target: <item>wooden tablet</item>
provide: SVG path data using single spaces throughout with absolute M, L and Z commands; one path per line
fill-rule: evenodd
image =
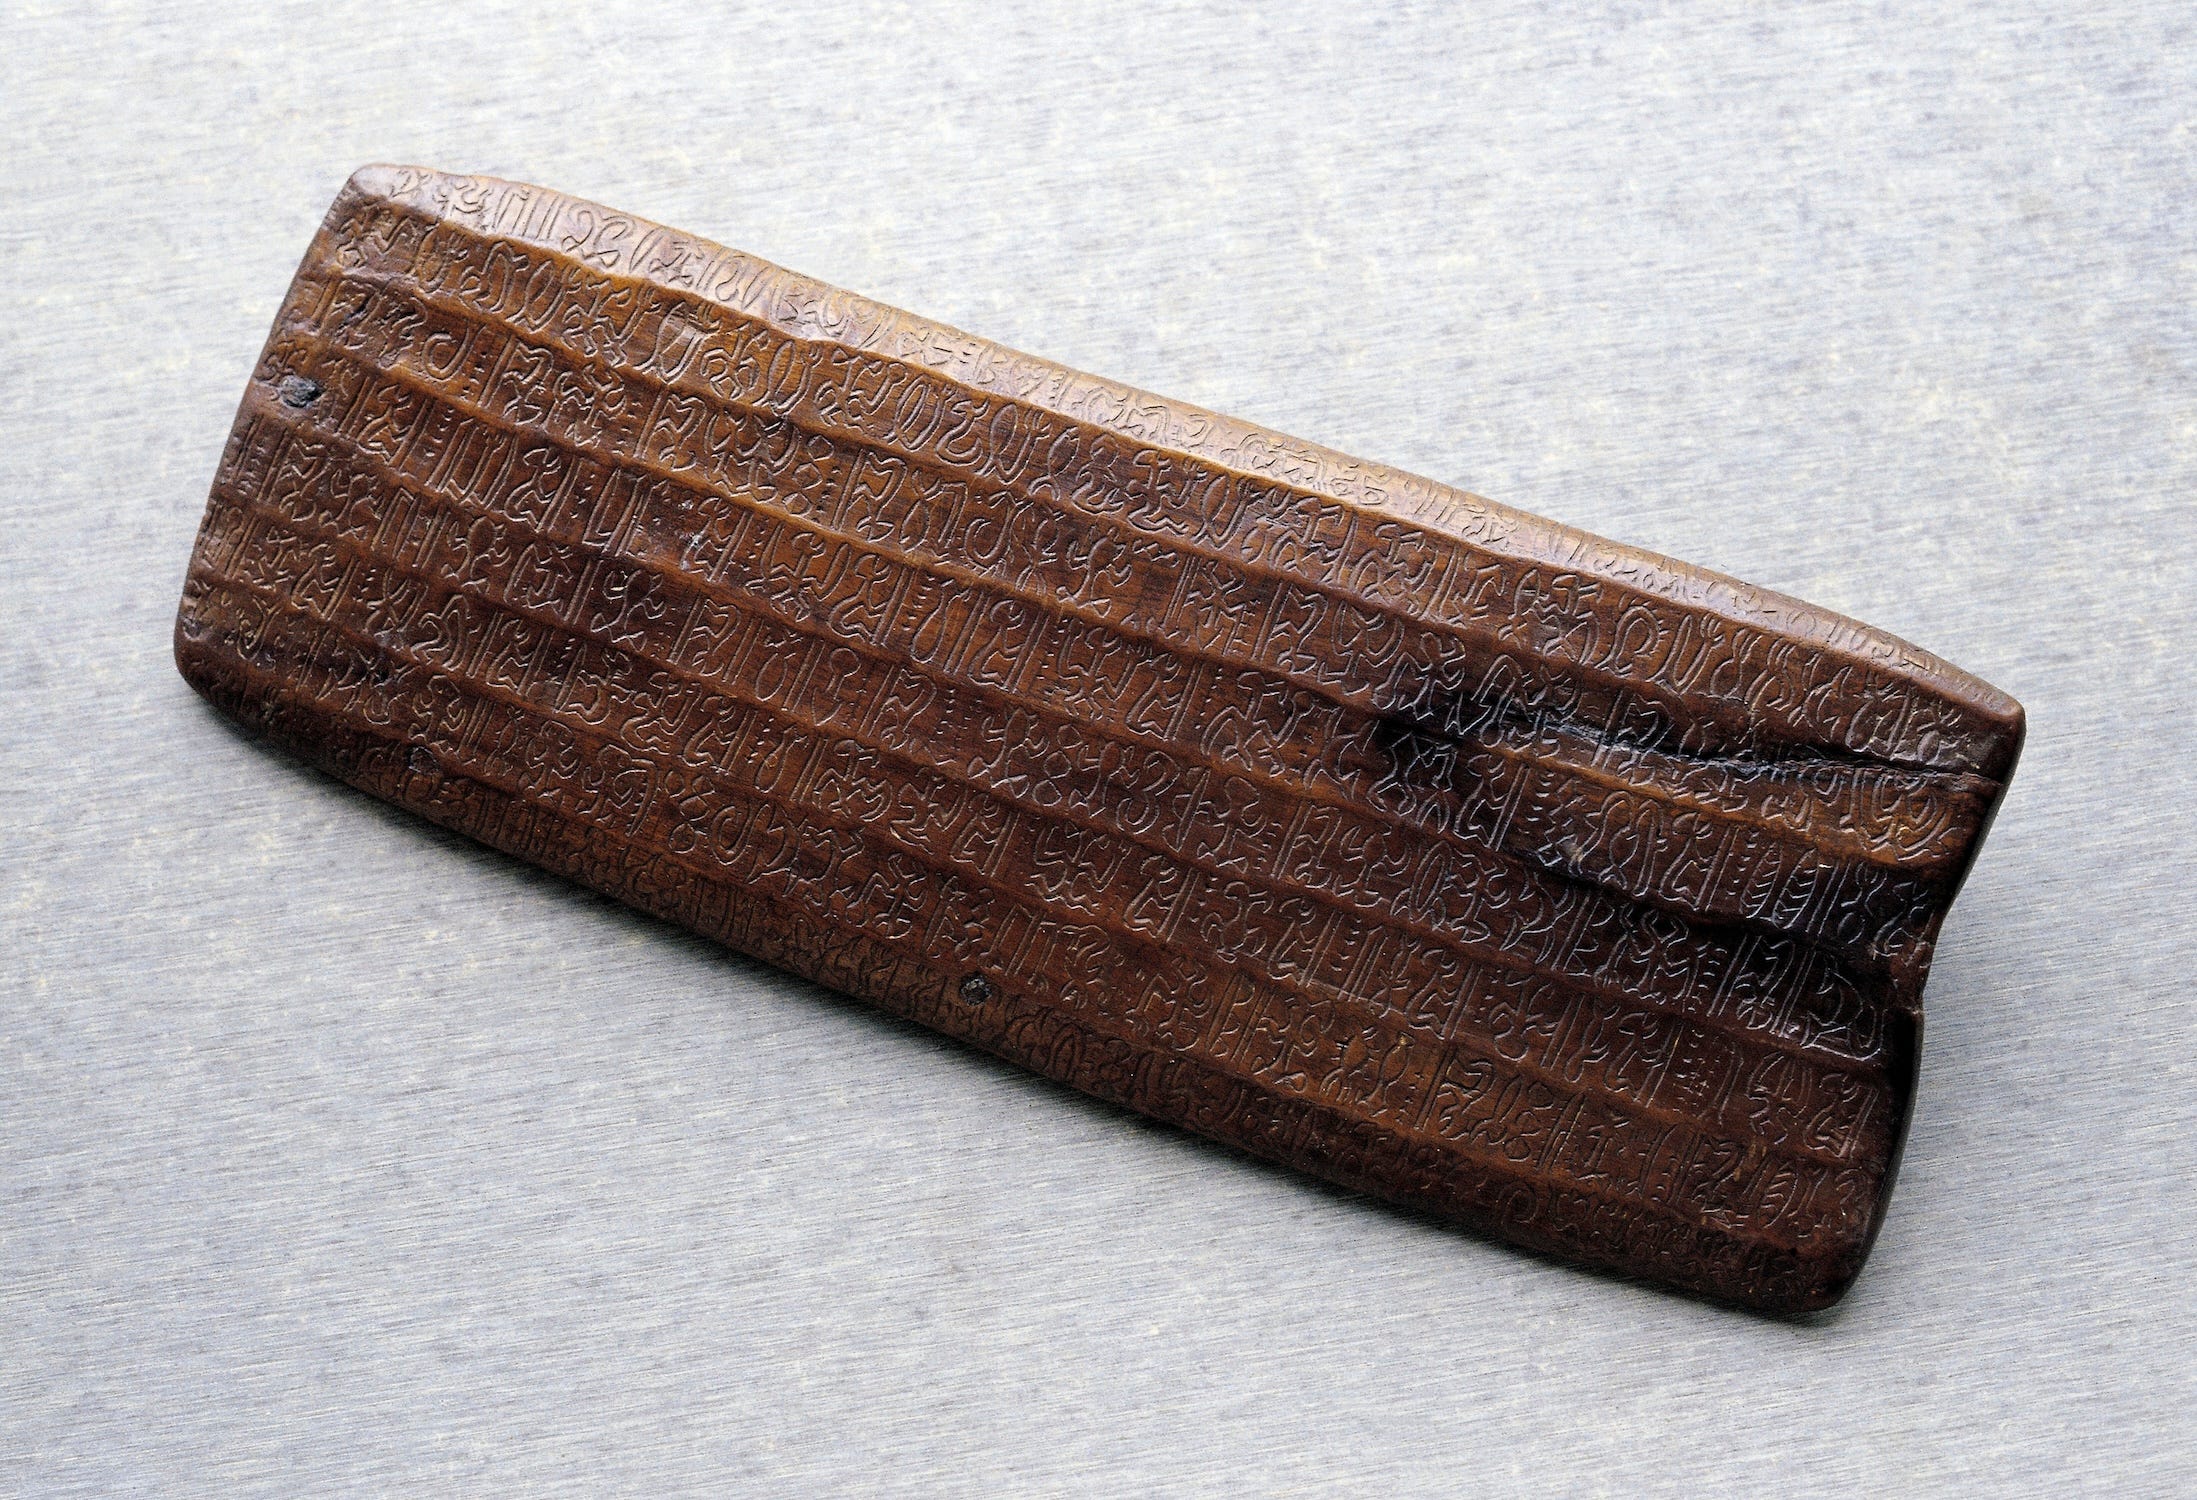
M 1541 1251 L 1770 1310 L 1824 1306 L 1854 1278 L 1882 1215 L 1908 1117 L 1931 944 L 2016 763 L 2023 715 L 2008 696 L 1895 638 L 1819 609 L 1265 430 L 1029 357 L 647 222 L 529 185 L 372 166 L 343 188 L 283 304 L 221 461 L 176 623 L 182 673 L 219 708 L 358 787 L 654 913 L 1152 1117 Z

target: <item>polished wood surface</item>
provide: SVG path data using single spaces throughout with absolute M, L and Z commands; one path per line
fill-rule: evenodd
M 220 465 L 176 624 L 178 665 L 209 701 L 352 784 L 665 917 L 1096 1094 L 1266 1157 L 1549 1253 L 1773 1311 L 1824 1306 L 1852 1282 L 1882 1216 L 1910 1106 L 1931 944 L 2019 755 L 2022 712 L 2006 695 L 1902 642 L 1833 614 L 1406 475 L 1025 356 L 629 216 L 523 184 L 375 166 L 339 195 L 278 316 Z

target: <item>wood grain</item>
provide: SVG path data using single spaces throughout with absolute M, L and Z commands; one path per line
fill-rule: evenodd
M 1825 1306 L 1852 1282 L 1882 1216 L 1909 1111 L 1931 945 L 2015 765 L 2023 716 L 2009 697 L 1911 646 L 1839 616 L 1412 477 L 1007 350 L 682 234 L 533 186 L 373 166 L 340 193 L 277 318 L 221 462 L 176 621 L 178 666 L 210 702 L 357 786 L 638 906 L 1096 1094 L 1266 1157 L 1569 1259 L 1776 1311 Z

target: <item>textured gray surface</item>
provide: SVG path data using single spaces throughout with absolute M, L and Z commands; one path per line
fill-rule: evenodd
M 1023 5 L 987 18 L 549 9 L 319 7 L 267 21 L 240 8 L 11 6 L 0 32 L 0 495 L 0 1492 L 757 1490 L 884 1493 L 2191 1492 L 2197 1379 L 2192 642 L 2197 639 L 2197 46 L 2183 2 L 2074 8 L 1826 7 L 1798 15 L 1519 5 L 1338 18 L 1322 7 L 1225 15 Z M 1777 1324 L 1578 1274 L 1391 1214 L 1087 1103 L 398 816 L 231 733 L 172 673 L 166 633 L 207 481 L 252 357 L 312 226 L 350 168 L 375 158 L 521 176 L 630 208 L 1025 348 L 1430 474 L 1847 611 L 1939 651 L 2025 700 L 2031 748 L 1941 949 L 1908 1164 L 1874 1261 L 1841 1311 L 1814 1325 Z

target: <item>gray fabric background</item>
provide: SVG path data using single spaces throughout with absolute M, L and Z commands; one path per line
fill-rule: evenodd
M 0 1492 L 1034 1493 L 2190 1493 L 2197 1482 L 2193 1115 L 2192 632 L 2197 629 L 2197 45 L 2186 0 L 2075 6 L 1120 8 L 1035 4 L 968 12 L 514 6 L 8 6 L 0 42 L 0 1324 Z M 2015 692 L 2032 716 L 2029 754 L 1942 945 L 1906 1171 L 1872 1265 L 1836 1315 L 1783 1325 L 1576 1273 L 1390 1213 L 1094 1105 L 399 816 L 232 733 L 173 674 L 167 632 L 195 524 L 243 380 L 298 256 L 343 176 L 373 158 L 515 175 L 614 203 L 1030 350 L 1415 469 L 1881 623 Z

